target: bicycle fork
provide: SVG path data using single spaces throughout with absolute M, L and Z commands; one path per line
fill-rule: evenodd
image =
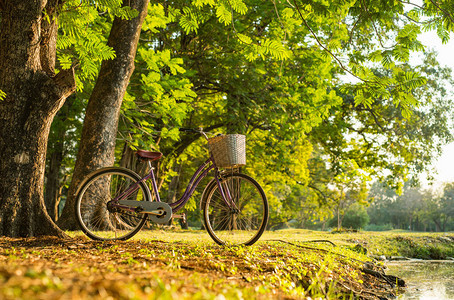
M 239 213 L 239 209 L 236 204 L 233 196 L 231 190 L 228 185 L 228 182 L 223 180 L 222 174 L 220 174 L 217 170 L 215 176 L 218 187 L 221 195 L 224 200 L 233 213 Z M 222 180 L 223 181 L 225 182 L 223 184 Z

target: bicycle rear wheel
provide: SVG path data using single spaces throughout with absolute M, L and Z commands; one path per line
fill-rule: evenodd
M 261 237 L 267 225 L 269 212 L 268 203 L 266 196 L 262 188 L 254 179 L 247 175 L 238 173 L 226 175 L 221 181 L 222 188 L 224 192 L 229 194 L 233 203 L 230 205 L 225 201 L 215 181 L 208 188 L 202 201 L 203 205 L 204 224 L 209 234 L 215 242 L 221 245 L 228 244 L 228 245 L 237 244 L 252 245 Z
M 139 175 L 128 169 L 115 167 L 110 167 L 98 170 L 88 175 L 86 180 L 84 180 L 76 195 L 75 208 L 76 218 L 82 231 L 89 237 L 95 240 L 125 240 L 130 238 L 136 234 L 144 225 L 147 219 L 147 215 L 124 210 L 112 206 L 110 202 L 124 192 L 131 186 L 137 183 L 136 189 L 127 196 L 121 200 L 150 201 L 148 187 L 141 182 L 136 183 L 141 179 Z

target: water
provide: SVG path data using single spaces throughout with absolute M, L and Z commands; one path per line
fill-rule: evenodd
M 439 300 L 454 299 L 454 261 L 413 261 L 409 261 L 389 262 L 385 264 L 389 268 L 385 274 L 394 275 L 405 280 L 407 285 L 406 292 L 398 297 L 398 299 L 425 299 L 423 300 L 435 299 Z

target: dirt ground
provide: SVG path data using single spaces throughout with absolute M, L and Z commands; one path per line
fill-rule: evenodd
M 250 247 L 220 247 L 211 243 L 166 241 L 145 239 L 109 242 L 94 242 L 82 236 L 64 240 L 48 237 L 22 239 L 0 238 L 0 299 L 187 299 L 332 299 L 353 296 L 360 299 L 379 299 L 390 298 L 397 292 L 390 282 L 379 276 L 363 273 L 364 261 L 357 260 L 360 254 L 326 245 L 313 245 L 277 242 L 262 242 Z M 379 267 L 368 262 L 367 269 L 379 271 Z

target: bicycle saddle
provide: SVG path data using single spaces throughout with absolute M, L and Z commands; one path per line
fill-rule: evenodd
M 143 160 L 147 160 L 152 161 L 157 160 L 161 158 L 163 154 L 160 152 L 154 152 L 143 150 L 138 150 L 137 149 L 136 154 L 139 158 Z

